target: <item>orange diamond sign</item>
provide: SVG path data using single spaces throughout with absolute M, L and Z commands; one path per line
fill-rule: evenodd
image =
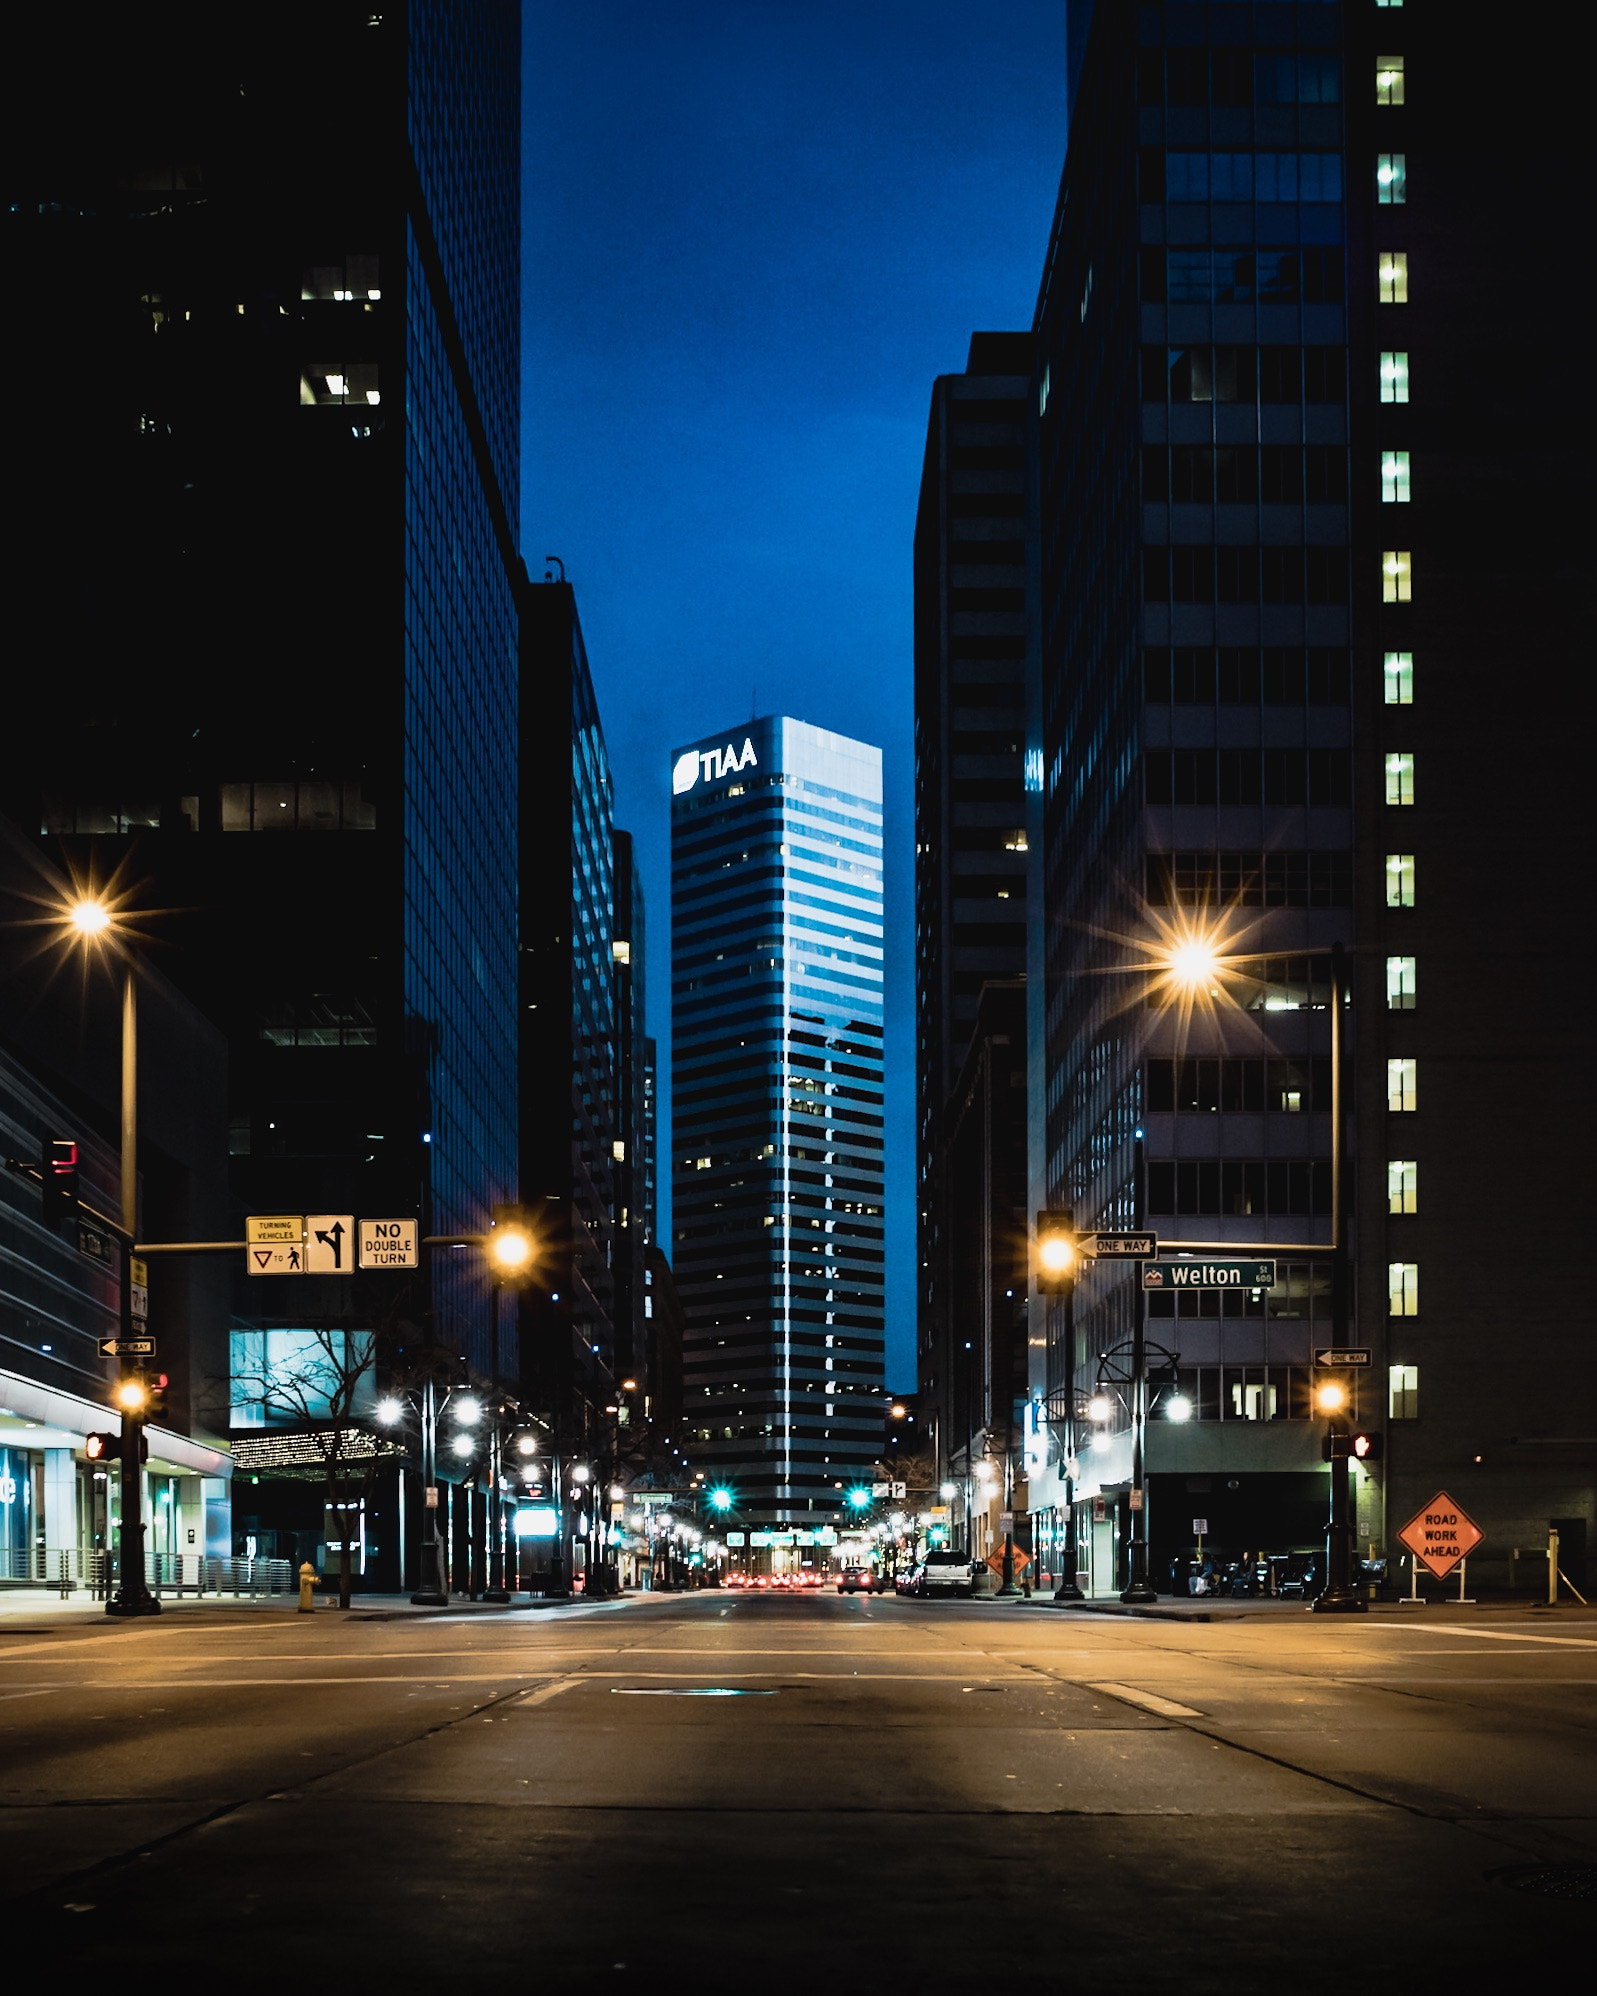
M 1401 1542 L 1422 1560 L 1436 1577 L 1443 1578 L 1483 1539 L 1483 1533 L 1446 1492 L 1441 1492 L 1403 1527 L 1398 1536 Z

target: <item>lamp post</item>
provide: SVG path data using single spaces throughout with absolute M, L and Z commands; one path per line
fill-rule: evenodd
M 1143 1263 L 1137 1262 L 1133 1302 L 1130 1364 L 1132 1401 L 1132 1462 L 1129 1494 L 1130 1534 L 1128 1549 L 1128 1583 L 1119 1598 L 1125 1605 L 1150 1605 L 1157 1597 L 1148 1574 L 1146 1455 L 1148 1400 Z M 1145 1224 L 1146 1163 L 1144 1134 L 1139 1129 L 1134 1140 L 1133 1183 L 1133 1231 L 1141 1231 Z
M 1166 952 L 1165 969 L 1172 982 L 1190 993 L 1209 988 L 1219 971 L 1274 954 L 1329 960 L 1330 977 L 1331 1143 L 1331 1207 L 1332 1343 L 1339 1348 L 1347 1345 L 1350 1313 L 1350 1273 L 1347 1217 L 1349 1153 L 1346 1137 L 1347 1059 L 1346 1055 L 1347 949 L 1340 941 L 1323 948 L 1286 952 L 1234 954 L 1212 939 L 1193 932 Z M 1316 1613 L 1360 1613 L 1368 1606 L 1354 1588 L 1351 1574 L 1353 1533 L 1347 1453 L 1337 1454 L 1338 1427 L 1334 1415 L 1345 1403 L 1345 1390 L 1337 1388 L 1342 1397 L 1322 1410 L 1332 1414 L 1329 1509 L 1326 1533 L 1327 1585 L 1311 1605 Z M 1138 1298 L 1139 1324 L 1143 1299 Z M 1141 1190 L 1139 1142 L 1139 1200 Z
M 132 1261 L 137 1229 L 137 1012 L 134 958 L 117 939 L 115 914 L 105 900 L 96 896 L 80 896 L 65 912 L 69 928 L 86 946 L 103 940 L 118 950 L 122 968 L 121 1011 L 119 1218 L 119 1337 L 124 1343 L 134 1335 L 132 1311 Z M 143 1496 L 144 1419 L 148 1396 L 141 1367 L 124 1360 L 113 1397 L 121 1412 L 120 1513 L 116 1593 L 106 1601 L 107 1613 L 118 1618 L 160 1614 L 162 1604 L 151 1596 L 145 1579 Z

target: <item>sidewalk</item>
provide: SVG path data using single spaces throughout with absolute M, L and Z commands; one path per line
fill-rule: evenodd
M 618 1596 L 551 1598 L 518 1594 L 510 1604 L 473 1601 L 463 1596 L 454 1597 L 443 1607 L 413 1605 L 406 1596 L 358 1592 L 352 1595 L 349 1620 L 386 1620 L 468 1614 L 490 1616 L 535 1611 L 554 1612 L 576 1608 L 615 1608 L 656 1597 L 643 1589 Z M 64 1601 L 53 1588 L 19 1586 L 0 1588 L 0 1632 L 11 1632 L 20 1620 L 51 1624 L 80 1617 L 106 1618 L 106 1604 L 80 1588 Z M 209 1593 L 203 1596 L 167 1594 L 161 1597 L 162 1615 L 197 1611 L 298 1614 L 298 1592 L 256 1596 Z M 337 1592 L 317 1589 L 315 1614 L 337 1614 Z
M 1196 1597 L 1186 1601 L 1172 1596 L 1145 1606 L 1129 1606 L 1112 1597 L 1074 1602 L 1055 1602 L 1050 1595 L 1039 1593 L 1017 1605 L 1049 1608 L 1058 1613 L 1079 1613 L 1186 1622 L 1280 1619 L 1306 1613 L 1312 1604 L 1299 1600 Z M 1474 1619 L 1523 1621 L 1527 1626 L 1568 1622 L 1597 1624 L 1597 1602 L 1584 1606 L 1570 1599 L 1554 1606 L 1512 1597 L 1489 1598 L 1461 1603 L 1452 1597 L 1437 1596 L 1417 1601 L 1382 1600 L 1368 1604 L 1367 1616 L 1384 1620 L 1418 1619 L 1441 1614 L 1464 1623 Z

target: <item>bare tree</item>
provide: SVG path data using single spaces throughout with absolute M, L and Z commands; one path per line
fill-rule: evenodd
M 339 1523 L 339 1606 L 350 1607 L 352 1584 L 350 1521 L 362 1512 L 382 1450 L 368 1423 L 356 1411 L 371 1394 L 378 1340 L 376 1331 L 327 1325 L 293 1334 L 298 1342 L 290 1352 L 267 1358 L 264 1339 L 260 1366 L 239 1368 L 233 1375 L 234 1393 L 261 1404 L 268 1419 L 275 1416 L 303 1426 L 305 1437 L 315 1447 L 324 1475 L 326 1508 Z

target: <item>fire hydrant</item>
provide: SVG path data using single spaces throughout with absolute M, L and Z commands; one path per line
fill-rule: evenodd
M 299 1569 L 299 1613 L 314 1613 L 315 1601 L 314 1596 L 317 1577 L 314 1566 L 308 1562 L 304 1562 Z

